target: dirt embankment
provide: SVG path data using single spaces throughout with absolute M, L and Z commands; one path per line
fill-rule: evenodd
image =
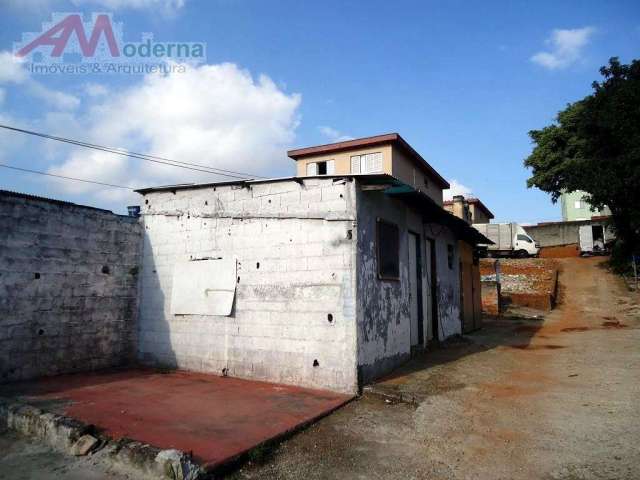
M 497 261 L 493 259 L 482 259 L 480 265 L 481 274 L 483 281 L 494 281 L 496 277 L 496 269 L 499 264 L 500 272 L 500 307 L 502 311 L 517 307 L 522 307 L 545 311 L 549 311 L 554 307 L 556 299 L 557 279 L 560 264 L 554 259 L 503 259 Z
M 580 250 L 579 245 L 575 244 L 569 244 L 569 245 L 546 247 L 541 248 L 539 255 L 540 258 L 563 258 L 580 257 Z

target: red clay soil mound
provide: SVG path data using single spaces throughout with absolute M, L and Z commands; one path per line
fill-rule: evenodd
M 578 257 L 580 254 L 580 250 L 578 244 L 571 244 L 569 245 L 548 247 L 544 247 L 540 249 L 539 256 L 541 258 L 561 258 Z
M 549 344 L 543 345 L 522 344 L 510 345 L 510 347 L 515 349 L 528 350 L 552 350 L 565 348 L 567 347 L 563 345 Z
M 614 319 L 612 319 L 609 317 L 602 317 L 609 320 L 602 323 L 602 327 L 609 329 L 622 329 L 627 327 L 627 325 L 622 323 L 618 320 Z
M 501 285 L 501 297 L 500 302 L 502 306 L 509 308 L 510 305 L 545 311 L 551 310 L 555 305 L 558 270 L 560 266 L 558 261 L 551 259 L 504 259 L 499 261 L 501 273 L 500 277 Z M 481 275 L 495 275 L 495 260 L 489 259 L 482 259 L 480 265 Z M 489 305 L 488 290 L 483 289 L 483 308 Z

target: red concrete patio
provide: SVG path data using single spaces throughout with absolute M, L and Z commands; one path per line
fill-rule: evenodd
M 92 424 L 114 439 L 126 437 L 161 448 L 172 448 L 193 453 L 195 460 L 208 467 L 219 466 L 267 440 L 280 436 L 329 413 L 353 397 L 326 391 L 180 371 L 167 373 L 150 370 L 127 370 L 58 376 L 2 387 L 2 395 L 9 394 L 33 405 Z

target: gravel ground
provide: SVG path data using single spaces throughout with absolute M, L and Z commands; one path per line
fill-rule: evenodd
M 132 477 L 113 473 L 109 467 L 91 457 L 73 457 L 56 451 L 40 443 L 29 440 L 10 432 L 0 433 L 0 479 L 7 480 L 132 480 Z
M 573 258 L 558 260 L 562 266 L 560 281 L 561 305 L 544 319 L 505 319 L 489 323 L 481 331 L 422 356 L 378 384 L 363 397 L 261 456 L 230 475 L 235 479 L 467 479 L 630 480 L 640 478 L 640 322 L 639 295 L 628 292 L 621 280 L 604 270 L 601 258 Z M 404 402 L 385 400 L 380 394 L 404 398 Z

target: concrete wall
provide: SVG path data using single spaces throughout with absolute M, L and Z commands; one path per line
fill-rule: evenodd
M 418 161 L 407 156 L 404 151 L 394 146 L 392 150 L 392 156 L 393 168 L 391 174 L 402 181 L 425 193 L 439 205 L 443 206 L 443 191 L 431 174 L 426 172 L 426 168 L 420 168 L 417 164 Z
M 491 219 L 489 217 L 483 209 L 479 207 L 477 203 L 469 202 L 469 206 L 471 218 L 471 223 L 474 224 L 486 223 L 490 223 Z
M 146 195 L 143 206 L 145 233 L 140 311 L 139 358 L 146 363 L 187 369 L 241 377 L 349 392 L 357 391 L 356 361 L 355 254 L 355 211 L 354 184 L 346 179 L 319 178 L 313 179 L 245 185 L 235 185 L 153 192 Z M 238 279 L 234 309 L 230 317 L 169 314 L 175 262 L 199 258 L 236 256 L 238 263 Z
M 439 224 L 425 223 L 424 228 L 424 235 L 429 238 L 435 239 L 436 244 L 437 272 L 438 311 L 439 315 L 438 322 L 438 340 L 443 340 L 451 336 L 462 333 L 460 301 L 460 272 L 459 268 L 460 254 L 458 247 L 458 238 L 447 228 Z M 448 245 L 452 245 L 454 249 L 452 268 L 448 265 Z
M 409 358 L 411 353 L 411 325 L 409 295 L 409 264 L 408 237 L 409 231 L 419 234 L 421 242 L 424 341 L 431 337 L 431 315 L 428 301 L 430 276 L 426 263 L 425 237 L 436 239 L 438 286 L 438 294 L 440 321 L 439 338 L 443 339 L 461 331 L 459 305 L 460 300 L 457 240 L 445 226 L 431 224 L 423 225 L 423 216 L 409 208 L 399 200 L 390 198 L 381 192 L 369 191 L 357 191 L 358 226 L 357 231 L 358 252 L 357 271 L 357 292 L 358 358 L 360 380 L 365 383 L 388 372 Z M 378 218 L 396 223 L 400 230 L 400 281 L 379 280 L 377 276 L 376 224 Z M 449 269 L 447 259 L 447 243 L 454 245 L 453 269 Z
M 603 221 L 595 221 L 587 220 L 585 221 L 557 222 L 549 223 L 544 223 L 523 227 L 532 238 L 542 247 L 560 246 L 574 244 L 579 244 L 579 230 L 580 226 L 593 224 L 594 225 L 604 225 Z M 610 239 L 615 234 L 609 229 L 607 230 Z
M 134 358 L 138 266 L 142 234 L 137 219 L 119 216 L 107 211 L 8 192 L 0 192 L 0 381 L 27 379 L 40 376 L 95 369 L 122 364 Z

